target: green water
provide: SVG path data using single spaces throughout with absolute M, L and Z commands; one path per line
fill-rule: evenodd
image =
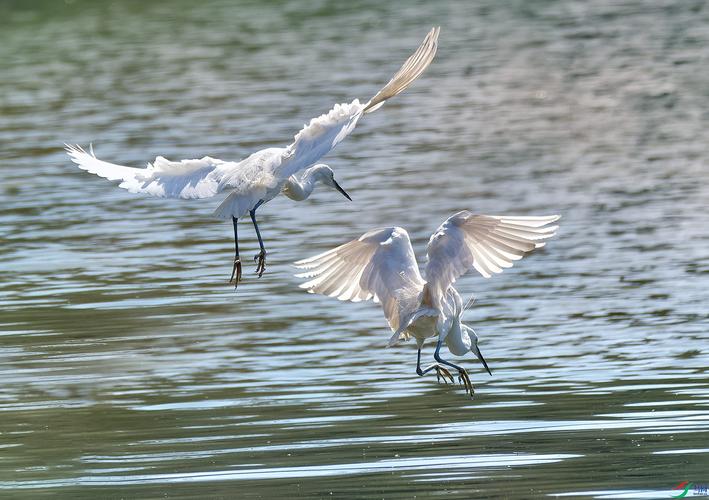
M 212 498 L 216 497 L 521 498 L 552 496 L 612 498 L 667 498 L 679 482 L 709 483 L 709 308 L 709 167 L 709 28 L 709 10 L 703 2 L 520 1 L 436 2 L 0 2 L 0 498 Z M 407 227 L 420 258 L 430 234 L 445 217 L 461 209 L 494 214 L 563 214 L 559 237 L 509 271 L 488 281 L 473 275 L 459 280 L 461 295 L 477 297 L 465 320 L 475 327 L 494 376 L 490 378 L 471 357 L 459 361 L 469 369 L 478 394 L 471 402 L 460 389 L 415 376 L 415 346 L 384 348 L 390 335 L 378 305 L 344 303 L 300 291 L 289 263 L 332 247 L 383 224 Z M 136 167 L 160 155 L 173 159 L 209 156 L 236 160 L 261 147 L 285 145 L 304 122 L 339 102 L 370 97 L 389 77 L 434 24 L 441 26 L 439 55 L 427 73 L 406 93 L 367 118 L 326 160 L 354 201 L 324 189 L 302 204 L 278 198 L 261 209 L 261 227 L 270 254 L 267 274 L 256 280 L 250 261 L 238 294 L 227 283 L 232 257 L 231 226 L 209 217 L 219 200 L 185 202 L 136 196 L 75 168 L 61 151 L 62 143 L 93 144 L 99 157 Z M 242 254 L 258 250 L 252 230 L 242 225 Z

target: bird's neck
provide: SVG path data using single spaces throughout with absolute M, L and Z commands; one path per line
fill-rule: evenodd
M 294 176 L 289 177 L 282 188 L 282 192 L 288 197 L 296 201 L 301 201 L 307 199 L 312 194 L 317 180 L 311 175 L 305 175 L 301 181 Z

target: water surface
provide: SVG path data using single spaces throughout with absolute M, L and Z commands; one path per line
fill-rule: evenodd
M 0 496 L 32 498 L 161 497 L 538 497 L 665 498 L 680 481 L 709 482 L 709 375 L 707 371 L 709 280 L 708 180 L 709 14 L 704 2 L 369 2 L 356 0 L 343 5 L 325 2 L 7 2 L 0 4 L 0 360 Z M 428 236 L 449 214 L 462 209 L 494 214 L 563 214 L 559 237 L 509 271 L 488 281 L 472 275 L 458 281 L 461 294 L 476 298 L 465 319 L 475 327 L 495 376 L 489 377 L 471 357 L 459 361 L 469 368 L 478 393 L 472 402 L 460 389 L 415 376 L 415 346 L 384 348 L 390 334 L 377 305 L 342 303 L 298 290 L 290 263 L 354 238 L 373 227 L 396 224 L 408 228 L 421 260 Z M 231 226 L 209 217 L 219 200 L 175 201 L 135 196 L 74 167 L 60 149 L 63 142 L 93 144 L 99 157 L 136 167 L 160 154 L 171 159 L 210 156 L 236 160 L 261 147 L 285 145 L 303 123 L 338 102 L 373 95 L 434 24 L 442 26 L 439 56 L 415 87 L 370 116 L 326 159 L 355 201 L 322 189 L 303 204 L 277 198 L 259 211 L 269 254 L 268 272 L 259 280 L 249 273 L 237 294 L 226 284 L 232 260 Z M 243 255 L 258 250 L 252 230 L 244 223 L 241 233 Z

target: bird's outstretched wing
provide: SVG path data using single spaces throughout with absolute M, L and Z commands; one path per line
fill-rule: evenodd
M 331 150 L 353 131 L 362 115 L 364 106 L 356 99 L 350 103 L 337 104 L 328 112 L 318 117 L 314 118 L 295 135 L 294 140 L 284 151 L 281 162 L 274 165 L 273 172 L 274 176 L 281 179 L 285 179 L 314 164 Z
M 316 293 L 354 302 L 372 299 L 381 303 L 386 317 L 392 330 L 397 331 L 402 322 L 417 308 L 424 283 L 419 271 L 408 233 L 398 226 L 369 231 L 360 238 L 318 255 L 295 263 L 296 267 L 306 271 L 295 276 L 311 280 L 299 286 L 311 293 Z
M 208 157 L 198 159 L 175 162 L 160 157 L 143 169 L 122 166 L 99 160 L 92 152 L 88 153 L 78 146 L 66 146 L 67 153 L 80 168 L 110 180 L 121 181 L 120 187 L 135 193 L 144 193 L 159 197 L 198 198 L 210 197 L 227 188 L 235 189 L 237 193 L 230 197 L 230 202 L 217 210 L 218 214 L 239 215 L 229 212 L 250 204 L 255 192 L 275 187 L 279 179 L 284 180 L 301 170 L 314 164 L 352 132 L 362 115 L 378 108 L 387 99 L 403 91 L 426 69 L 435 55 L 439 28 L 433 28 L 421 45 L 389 82 L 369 102 L 362 104 L 356 99 L 348 104 L 337 104 L 328 112 L 314 119 L 295 135 L 293 143 L 284 148 L 270 148 L 259 151 L 240 162 L 226 162 Z
M 158 156 L 152 164 L 148 164 L 146 168 L 136 168 L 119 165 L 100 160 L 95 156 L 92 149 L 88 152 L 79 146 L 66 145 L 66 151 L 73 161 L 82 169 L 112 181 L 121 181 L 120 187 L 134 193 L 143 193 L 158 197 L 191 198 L 205 198 L 215 196 L 221 189 L 218 168 L 226 162 L 209 157 L 174 162 Z
M 363 114 L 376 110 L 388 99 L 402 92 L 425 71 L 435 56 L 440 28 L 436 27 L 431 30 L 416 51 L 407 60 L 387 84 L 365 104 L 356 99 L 350 103 L 337 104 L 328 112 L 311 120 L 294 138 L 294 142 L 287 147 L 281 163 L 274 170 L 277 177 L 286 178 L 315 163 L 352 132 Z
M 553 237 L 558 227 L 548 225 L 560 219 L 558 215 L 536 217 L 475 215 L 468 211 L 461 211 L 447 219 L 430 238 L 427 248 L 428 262 L 425 269 L 427 287 L 434 297 L 442 297 L 446 290 L 462 275 L 474 267 L 484 278 L 489 278 L 495 273 L 501 273 L 504 268 L 512 267 L 514 261 L 521 259 L 525 254 L 544 245 L 544 240 Z
M 422 43 L 411 57 L 410 56 L 397 73 L 392 78 L 364 107 L 364 113 L 369 113 L 377 109 L 388 99 L 397 95 L 410 86 L 412 82 L 420 76 L 430 64 L 435 56 L 437 50 L 437 46 L 440 27 L 436 27 L 431 29 Z

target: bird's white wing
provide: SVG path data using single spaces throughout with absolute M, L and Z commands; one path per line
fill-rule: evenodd
M 409 57 L 399 70 L 385 86 L 365 105 L 364 112 L 369 113 L 379 108 L 388 99 L 397 95 L 410 86 L 425 70 L 430 64 L 435 56 L 437 49 L 440 27 L 436 27 L 431 29 L 424 40 L 412 56 Z
M 144 193 L 159 197 L 186 198 L 205 198 L 214 196 L 224 188 L 220 183 L 221 173 L 219 167 L 227 163 L 210 157 L 173 162 L 159 156 L 152 164 L 148 164 L 146 168 L 136 168 L 118 165 L 100 160 L 94 155 L 92 149 L 88 152 L 78 146 L 66 145 L 66 151 L 73 161 L 82 169 L 112 181 L 120 181 L 120 187 L 134 193 Z
M 544 245 L 544 241 L 554 236 L 558 226 L 548 225 L 560 219 L 558 215 L 536 217 L 475 215 L 468 211 L 462 211 L 447 219 L 430 238 L 427 248 L 428 262 L 425 269 L 427 287 L 434 297 L 442 297 L 446 290 L 462 275 L 474 267 L 484 278 L 489 278 L 495 273 L 501 273 L 504 268 L 512 267 L 514 261 L 521 259 L 525 254 Z
M 412 56 L 410 56 L 395 75 L 372 99 L 363 104 L 357 99 L 350 103 L 337 104 L 328 112 L 311 120 L 294 138 L 294 142 L 286 148 L 281 165 L 274 165 L 274 175 L 280 178 L 286 178 L 313 164 L 330 151 L 353 131 L 362 115 L 376 110 L 388 99 L 400 93 L 410 86 L 412 82 L 418 78 L 430 64 L 436 54 L 438 37 L 440 28 L 433 28 Z
M 356 99 L 350 103 L 337 104 L 327 113 L 315 118 L 295 135 L 294 142 L 285 149 L 280 164 L 274 164 L 274 175 L 279 178 L 285 179 L 310 166 L 316 162 L 330 151 L 339 143 L 352 132 L 362 115 L 364 106 Z
M 226 162 L 208 157 L 174 162 L 160 157 L 143 169 L 118 165 L 100 160 L 80 147 L 67 145 L 66 150 L 70 157 L 80 168 L 110 180 L 120 181 L 120 187 L 135 193 L 144 193 L 159 197 L 192 198 L 204 198 L 213 196 L 227 188 L 235 189 L 239 193 L 229 197 L 228 202 L 216 210 L 219 216 L 238 215 L 246 205 L 253 206 L 251 200 L 259 193 L 274 188 L 279 179 L 284 180 L 301 170 L 312 165 L 350 134 L 363 114 L 379 108 L 385 101 L 406 89 L 429 65 L 436 53 L 439 28 L 433 28 L 417 50 L 404 64 L 389 82 L 367 103 L 363 104 L 357 99 L 348 104 L 337 104 L 327 113 L 313 119 L 294 137 L 294 141 L 287 148 L 269 148 L 255 153 L 241 162 Z
M 368 231 L 358 239 L 318 255 L 295 263 L 296 267 L 306 271 L 295 276 L 311 280 L 299 286 L 311 293 L 316 293 L 354 302 L 372 299 L 381 303 L 386 317 L 392 330 L 396 331 L 406 318 L 418 305 L 424 282 L 419 272 L 415 257 L 408 234 L 404 229 L 396 227 Z

